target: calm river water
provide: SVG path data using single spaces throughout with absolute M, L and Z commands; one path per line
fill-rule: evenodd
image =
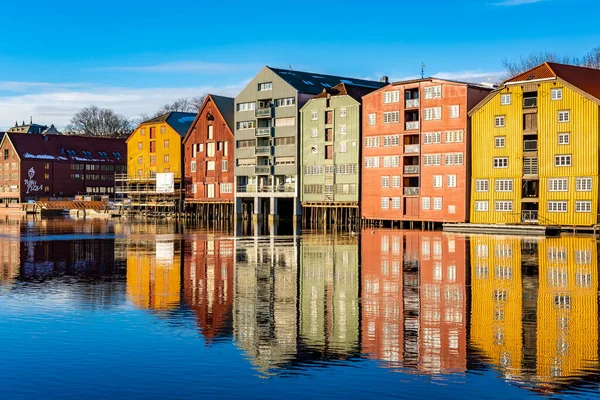
M 432 232 L 367 229 L 359 237 L 311 234 L 295 237 L 236 238 L 228 234 L 185 229 L 183 234 L 171 224 L 127 223 L 116 221 L 32 220 L 2 218 L 0 225 L 0 398 L 298 398 L 447 398 L 600 397 L 598 281 L 598 242 L 586 236 L 538 239 L 492 236 L 463 236 Z

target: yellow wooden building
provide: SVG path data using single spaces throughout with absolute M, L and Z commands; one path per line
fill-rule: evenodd
M 471 222 L 488 224 L 531 223 L 545 225 L 589 226 L 597 223 L 600 131 L 599 117 L 600 99 L 600 70 L 552 63 L 544 63 L 505 82 L 471 110 L 472 141 Z
M 133 179 L 154 179 L 157 173 L 174 173 L 175 180 L 181 178 L 182 165 L 181 142 L 195 118 L 196 114 L 181 112 L 170 112 L 141 123 L 130 136 L 127 140 L 128 160 L 128 178 Z

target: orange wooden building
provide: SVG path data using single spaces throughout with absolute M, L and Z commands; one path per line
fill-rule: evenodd
M 363 140 L 361 214 L 365 220 L 395 221 L 465 222 L 469 218 L 469 128 L 467 112 L 490 92 L 492 88 L 466 83 L 430 78 L 393 83 L 363 97 Z

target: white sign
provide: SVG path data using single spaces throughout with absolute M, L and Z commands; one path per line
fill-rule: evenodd
M 174 193 L 174 173 L 156 173 L 156 193 Z
M 28 171 L 28 175 L 29 179 L 24 179 L 24 183 L 26 187 L 26 193 L 41 191 L 43 189 L 43 185 L 37 185 L 37 181 L 33 179 L 35 175 L 35 171 L 33 167 L 31 167 Z

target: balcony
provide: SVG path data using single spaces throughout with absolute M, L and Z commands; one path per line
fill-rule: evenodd
M 420 151 L 420 145 L 418 144 L 410 144 L 404 146 L 404 153 L 417 153 L 417 155 Z
M 258 146 L 256 147 L 255 148 L 255 155 L 270 155 L 271 153 L 271 147 L 269 146 Z
M 263 127 L 265 128 L 258 127 L 260 128 L 256 128 L 255 135 L 256 136 L 271 136 L 272 132 L 272 128 L 270 127 Z
M 538 161 L 537 157 L 524 157 L 523 162 L 523 175 L 528 175 L 537 176 L 538 174 Z
M 524 98 L 523 99 L 523 108 L 537 108 L 537 97 L 526 97 Z
M 256 191 L 256 185 L 252 184 L 247 184 L 249 185 L 239 186 L 237 188 L 237 192 L 240 193 L 255 193 Z
M 406 165 L 408 166 L 404 166 L 404 174 L 419 174 L 419 166 L 417 165 Z
M 295 184 L 285 184 L 283 185 L 277 185 L 274 187 L 274 191 L 276 192 L 287 193 L 291 193 L 295 192 Z
M 415 108 L 419 107 L 420 101 L 419 103 L 419 99 L 410 99 L 405 101 L 405 108 Z
M 271 168 L 273 168 L 269 165 L 258 165 L 260 166 L 255 166 L 255 174 L 258 175 L 267 175 L 271 174 Z
M 537 151 L 538 149 L 538 141 L 536 140 L 525 140 L 524 143 L 524 151 L 526 152 Z
M 255 117 L 258 118 L 271 118 L 272 116 L 272 108 L 268 107 L 270 108 L 259 108 L 255 109 Z
M 405 130 L 418 130 L 419 128 L 419 121 L 411 121 L 405 123 Z
M 404 190 L 404 195 L 407 196 L 418 196 L 420 192 L 420 188 L 416 187 L 405 187 Z

